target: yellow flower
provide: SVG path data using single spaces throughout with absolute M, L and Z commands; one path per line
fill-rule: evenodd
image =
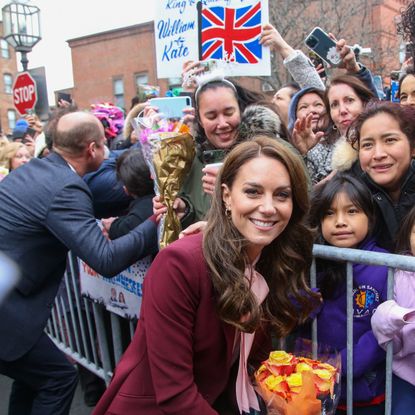
M 301 387 L 303 382 L 302 381 L 302 377 L 301 373 L 294 373 L 292 374 L 286 378 L 286 380 L 290 388 L 292 388 Z
M 279 376 L 269 375 L 265 380 L 265 384 L 267 388 L 271 391 L 275 391 L 278 387 L 280 383 L 284 380 L 284 377 L 283 376 Z
M 301 363 L 301 362 L 296 365 L 296 372 L 301 373 L 307 371 L 311 371 L 312 369 L 313 368 L 306 363 Z
M 279 365 L 288 365 L 292 361 L 293 357 L 294 356 L 284 351 L 274 351 L 270 353 L 268 361 L 270 364 Z
M 313 373 L 317 375 L 320 379 L 325 380 L 330 380 L 332 376 L 332 375 L 330 372 L 330 371 L 323 369 L 316 369 L 312 371 L 314 372 Z

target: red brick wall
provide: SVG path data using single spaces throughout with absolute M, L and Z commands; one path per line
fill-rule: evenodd
M 6 94 L 4 91 L 4 74 L 11 74 L 14 80 L 16 76 L 17 70 L 16 58 L 16 54 L 13 48 L 9 46 L 9 52 L 10 56 L 8 59 L 2 58 L 0 53 L 0 77 L 1 75 L 0 84 L 0 119 L 1 131 L 6 134 L 12 133 L 9 127 L 7 114 L 8 110 L 15 110 L 13 102 L 12 94 Z M 2 29 L 2 24 L 0 21 L 0 38 L 3 32 Z M 16 111 L 16 119 L 19 119 L 19 115 Z
M 148 73 L 148 83 L 152 85 L 159 85 L 161 89 L 161 94 L 164 95 L 169 86 L 167 79 L 157 79 L 154 31 L 153 22 L 143 24 L 70 40 L 68 42 L 71 49 L 73 70 L 74 88 L 73 92 L 74 97 L 80 108 L 87 108 L 93 103 L 109 101 L 114 103 L 113 88 L 113 78 L 120 78 L 124 79 L 125 104 L 127 111 L 130 107 L 131 99 L 136 95 L 135 74 Z M 252 78 L 246 78 L 240 83 L 257 91 L 260 87 L 260 81 Z

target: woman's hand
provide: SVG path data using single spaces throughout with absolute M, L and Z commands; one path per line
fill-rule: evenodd
M 161 216 L 165 214 L 167 211 L 167 207 L 161 200 L 160 196 L 156 196 L 152 199 L 153 205 L 153 214 L 157 216 L 156 217 L 157 222 L 160 220 Z M 186 203 L 180 198 L 176 198 L 174 202 L 173 203 L 173 209 L 175 212 L 178 218 L 180 219 L 185 215 L 186 207 Z
M 270 48 L 270 50 L 278 52 L 282 57 L 284 59 L 291 54 L 294 50 L 282 37 L 276 28 L 269 23 L 264 25 L 260 38 L 260 45 L 266 46 Z
M 312 149 L 320 140 L 324 136 L 324 132 L 318 132 L 314 133 L 312 129 L 312 121 L 314 114 L 310 112 L 306 117 L 296 120 L 293 131 L 291 137 L 291 142 L 297 149 L 301 155 L 306 155 L 308 151 Z
M 200 61 L 185 61 L 182 67 L 182 86 L 184 91 L 190 92 L 194 92 L 198 86 L 195 77 L 205 71 L 205 67 L 201 66 Z
M 205 193 L 209 194 L 213 194 L 214 192 L 216 180 L 220 166 L 207 166 L 202 169 L 202 172 L 205 174 L 202 178 L 202 186 Z
M 334 35 L 330 33 L 329 35 L 336 43 L 336 49 L 339 53 L 342 61 L 338 68 L 346 69 L 348 73 L 356 73 L 360 71 L 360 67 L 356 61 L 356 57 L 353 51 L 350 46 L 346 45 L 345 39 L 337 40 Z
M 205 221 L 199 221 L 189 226 L 181 232 L 180 231 L 179 238 L 179 239 L 183 238 L 183 237 L 202 232 L 206 228 L 207 222 Z
M 191 128 L 193 128 L 194 123 L 195 119 L 195 108 L 191 107 L 187 107 L 183 109 L 183 113 L 182 122 L 187 125 Z

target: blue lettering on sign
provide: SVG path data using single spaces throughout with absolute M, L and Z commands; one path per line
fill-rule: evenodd
M 162 61 L 166 61 L 168 62 L 172 60 L 184 57 L 186 57 L 189 55 L 189 51 L 188 47 L 184 45 L 184 40 L 181 36 L 178 39 L 170 41 L 170 44 L 168 44 L 164 45 L 164 48 L 162 56 Z
M 158 39 L 163 39 L 187 32 L 187 31 L 195 29 L 195 21 L 184 22 L 180 19 L 176 19 L 173 21 L 169 18 L 166 20 L 160 20 L 157 25 Z
M 186 4 L 186 0 L 168 0 L 166 6 L 166 10 L 179 9 L 180 14 L 183 14 L 184 10 L 185 12 Z

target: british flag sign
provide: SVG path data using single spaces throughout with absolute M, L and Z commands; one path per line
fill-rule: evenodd
M 189 61 L 210 61 L 213 67 L 217 67 L 227 76 L 270 76 L 271 70 L 270 47 L 260 45 L 259 41 L 263 25 L 268 22 L 268 0 L 156 0 L 156 16 L 154 23 L 157 69 L 157 78 L 173 78 L 181 76 L 183 65 Z
M 225 60 L 225 61 L 244 64 L 257 64 L 262 58 L 262 47 L 259 42 L 259 38 L 261 33 L 261 1 L 248 6 L 243 6 L 234 8 L 217 6 L 210 7 L 202 5 L 199 18 L 200 26 L 200 56 L 202 60 L 215 59 Z

